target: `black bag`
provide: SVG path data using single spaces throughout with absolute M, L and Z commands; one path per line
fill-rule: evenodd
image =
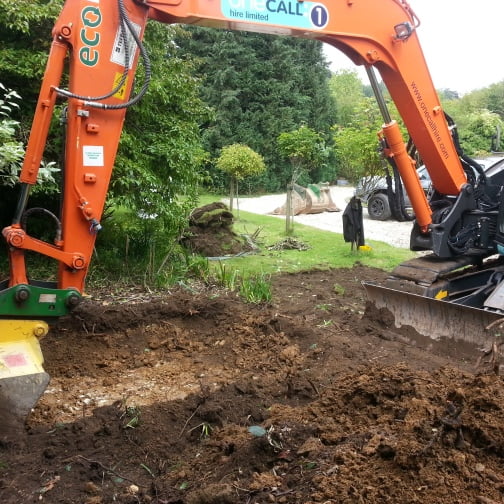
M 343 222 L 343 234 L 345 242 L 351 242 L 353 251 L 355 244 L 356 248 L 365 245 L 363 215 L 361 200 L 357 197 L 353 196 L 344 211 L 342 216 Z

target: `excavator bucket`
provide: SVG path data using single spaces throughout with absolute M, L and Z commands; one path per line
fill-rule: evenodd
M 396 328 L 403 328 L 400 339 L 405 340 L 409 343 L 440 352 L 464 360 L 476 360 L 479 351 L 490 347 L 492 342 L 492 336 L 486 329 L 492 322 L 503 318 L 502 314 L 489 311 L 399 290 L 376 284 L 363 282 L 368 298 L 372 305 L 379 310 L 385 310 L 393 316 Z
M 0 320 L 0 438 L 5 439 L 19 430 L 19 426 L 24 424 L 26 418 L 46 388 L 49 382 L 49 376 L 43 369 L 43 358 L 40 346 L 39 339 L 46 335 L 48 331 L 48 326 L 44 321 L 22 320 Z
M 499 331 L 498 319 L 504 321 L 502 308 L 504 304 L 504 258 L 499 257 L 481 261 L 478 256 L 460 256 L 449 259 L 442 259 L 433 255 L 429 255 L 411 259 L 397 266 L 382 285 L 374 283 L 363 283 L 370 303 L 368 312 L 389 324 L 392 314 L 396 328 L 404 328 L 400 333 L 400 338 L 457 358 L 473 360 L 478 357 L 478 352 L 491 348 L 495 338 L 494 330 L 489 330 L 489 325 Z M 372 314 L 371 307 L 384 311 Z
M 316 214 L 324 212 L 339 212 L 340 210 L 332 199 L 329 185 L 326 183 L 312 184 L 305 188 L 294 183 L 292 194 L 292 215 L 307 214 Z M 287 211 L 287 203 L 270 212 L 273 215 L 286 215 Z

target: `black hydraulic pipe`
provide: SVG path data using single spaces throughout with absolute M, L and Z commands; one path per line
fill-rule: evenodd
M 20 187 L 20 192 L 17 207 L 14 216 L 13 220 L 13 224 L 20 224 L 23 215 L 26 209 L 27 204 L 31 187 L 31 185 L 26 183 L 22 183 Z
M 372 88 L 380 111 L 385 123 L 388 124 L 392 122 L 392 120 L 382 93 L 375 75 L 373 67 L 369 66 L 366 66 L 366 71 Z

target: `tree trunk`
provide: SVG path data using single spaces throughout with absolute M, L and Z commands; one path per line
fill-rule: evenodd
M 289 183 L 287 188 L 286 207 L 286 234 L 288 235 L 292 234 L 293 230 L 293 208 L 292 204 L 293 188 L 293 183 Z
M 232 213 L 233 210 L 234 201 L 235 187 L 235 181 L 234 177 L 231 177 L 230 184 L 230 191 L 229 204 L 229 208 Z
M 239 193 L 238 188 L 239 186 L 238 179 L 235 179 L 235 193 L 236 201 L 237 217 L 239 220 Z

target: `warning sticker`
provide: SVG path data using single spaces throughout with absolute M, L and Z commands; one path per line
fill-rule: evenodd
M 123 84 L 117 91 L 113 96 L 114 97 L 123 100 L 125 99 L 126 89 L 128 81 L 128 77 L 127 76 Z M 118 71 L 115 75 L 113 85 L 113 89 L 117 89 L 116 88 L 120 82 L 123 76 L 123 74 L 119 72 Z
M 7 367 L 10 368 L 25 366 L 29 363 L 26 357 L 27 356 L 22 353 L 12 353 L 14 354 L 4 355 L 3 359 Z
M 124 39 L 122 36 L 122 31 L 120 27 L 116 34 L 111 56 L 111 62 L 115 63 L 124 67 L 126 55 Z M 131 68 L 135 56 L 138 48 L 133 36 L 129 30 L 126 30 L 126 39 L 129 57 L 128 68 Z M 132 23 L 136 35 L 139 36 L 141 29 L 140 25 Z
M 39 303 L 54 303 L 57 301 L 56 294 L 52 294 L 47 293 L 43 294 L 40 294 L 39 299 Z

